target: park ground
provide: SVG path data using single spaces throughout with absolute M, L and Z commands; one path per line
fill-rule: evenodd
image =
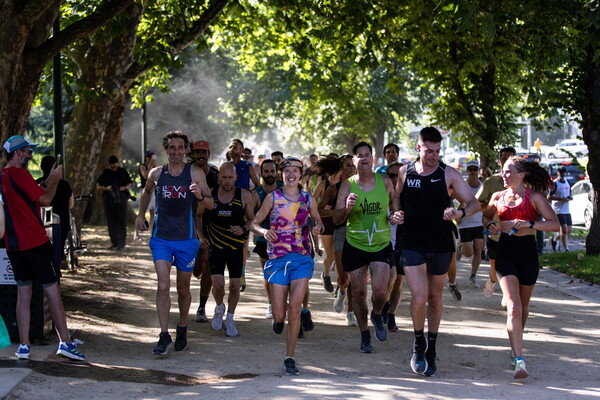
M 514 381 L 508 361 L 509 345 L 505 329 L 505 312 L 500 305 L 501 294 L 497 292 L 490 298 L 485 298 L 479 289 L 470 287 L 467 282 L 470 266 L 464 258 L 459 263 L 459 285 L 464 299 L 457 303 L 446 289 L 444 296 L 445 307 L 438 343 L 438 375 L 430 378 L 414 375 L 409 366 L 413 336 L 408 307 L 410 297 L 407 286 L 397 314 L 399 332 L 389 333 L 387 342 L 377 342 L 373 336 L 374 354 L 359 353 L 360 334 L 358 328 L 346 326 L 345 315 L 334 313 L 332 294 L 325 291 L 319 277 L 323 267 L 319 258 L 311 283 L 311 309 L 316 328 L 299 341 L 296 358 L 301 375 L 290 377 L 283 372 L 286 330 L 280 337 L 271 330 L 271 320 L 265 319 L 266 304 L 262 290 L 262 277 L 257 257 L 253 253 L 247 264 L 247 286 L 235 316 L 240 337 L 229 338 L 222 332 L 214 332 L 209 323 L 196 323 L 194 314 L 198 304 L 199 282 L 193 278 L 193 303 L 190 312 L 187 351 L 175 352 L 171 346 L 166 356 L 153 356 L 152 351 L 159 333 L 154 303 L 156 279 L 148 246 L 141 242 L 130 243 L 126 252 L 109 251 L 106 230 L 92 227 L 82 231 L 90 249 L 81 259 L 81 266 L 76 273 L 65 273 L 62 283 L 64 300 L 73 337 L 85 342 L 80 347 L 87 357 L 86 363 L 65 361 L 54 355 L 57 343 L 54 335 L 47 335 L 48 345 L 32 346 L 31 361 L 16 361 L 13 355 L 16 345 L 0 350 L 0 395 L 11 400 L 40 399 L 195 399 L 500 399 L 504 398 L 537 399 L 588 399 L 600 397 L 600 288 L 543 268 L 531 303 L 529 320 L 525 334 L 525 358 L 531 376 L 525 381 Z M 172 326 L 174 331 L 177 307 L 175 292 L 172 287 Z M 490 266 L 484 261 L 478 273 L 482 285 Z M 210 318 L 215 305 L 211 298 L 206 311 Z

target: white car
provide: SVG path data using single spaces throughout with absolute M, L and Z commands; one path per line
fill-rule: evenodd
M 576 139 L 567 139 L 561 141 L 554 146 L 546 149 L 545 152 L 545 156 L 550 159 L 572 157 L 566 151 L 570 153 L 575 156 L 584 156 L 588 154 L 588 150 L 587 146 L 584 141 Z
M 573 225 L 584 225 L 586 229 L 590 229 L 593 212 L 593 207 L 591 199 L 592 190 L 592 186 L 589 180 L 583 180 L 574 184 L 571 189 L 571 193 L 573 200 L 569 202 L 569 207 L 572 219 Z

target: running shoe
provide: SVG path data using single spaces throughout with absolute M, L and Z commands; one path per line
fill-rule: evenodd
M 428 368 L 428 363 L 425 354 L 427 349 L 427 345 L 420 346 L 415 343 L 413 346 L 413 352 L 410 364 L 413 371 L 418 374 L 423 374 Z
M 207 319 L 205 308 L 203 307 L 199 307 L 196 313 L 196 322 L 200 322 L 203 323 L 208 322 L 208 317 Z
M 20 344 L 16 352 L 15 351 L 15 355 L 18 359 L 22 359 L 24 360 L 29 359 L 30 353 L 30 345 L 24 344 Z
M 349 326 L 358 326 L 358 322 L 357 322 L 355 314 L 351 311 L 348 311 L 346 315 L 346 319 L 348 327 Z
M 448 285 L 452 295 L 455 299 L 458 302 L 462 300 L 462 295 L 458 288 L 456 284 L 450 284 Z
M 513 367 L 517 366 L 516 365 L 516 357 L 512 349 L 511 350 L 509 356 L 509 364 Z
M 423 375 L 426 376 L 430 377 L 434 376 L 437 372 L 437 367 L 436 362 L 438 359 L 434 351 L 433 353 L 426 352 L 425 354 L 425 358 L 427 363 L 427 367 Z
M 472 276 L 470 276 L 469 280 L 472 287 L 474 288 L 478 288 L 481 286 L 477 283 L 476 276 L 474 275 Z
M 483 295 L 488 298 L 492 296 L 495 290 L 496 283 L 491 281 L 489 278 L 485 283 L 483 287 Z
M 507 303 L 506 299 L 503 294 L 503 296 L 501 300 L 501 307 L 505 309 L 507 309 Z
M 388 323 L 387 321 L 388 332 L 398 332 L 399 329 L 395 321 L 395 315 L 393 314 L 388 314 Z
M 154 349 L 153 352 L 156 355 L 163 355 L 167 353 L 167 351 L 168 345 L 172 343 L 172 339 L 169 333 L 165 332 L 166 333 L 160 333 L 159 338 L 159 340 Z
M 272 323 L 272 327 L 273 331 L 277 334 L 281 334 L 284 328 L 284 322 L 277 322 L 273 321 Z
M 217 305 L 215 308 L 214 314 L 211 323 L 213 330 L 218 331 L 222 329 L 223 329 L 223 318 L 225 311 L 225 306 L 223 302 L 221 305 Z
M 343 293 L 340 289 L 340 291 L 338 291 L 337 295 L 333 303 L 334 310 L 338 313 L 341 313 L 344 309 L 344 301 L 347 293 Z
M 226 336 L 231 337 L 235 337 L 239 336 L 239 333 L 232 318 L 230 319 L 228 318 L 225 320 Z
M 329 276 L 325 276 L 323 272 L 321 275 L 321 277 L 323 282 L 323 286 L 326 291 L 331 293 L 332 292 L 334 291 L 334 288 L 331 281 L 331 277 Z
M 557 243 L 554 236 L 551 236 L 549 239 L 549 240 L 551 244 L 552 249 L 555 253 L 557 250 Z
M 182 351 L 186 349 L 187 349 L 187 325 L 186 327 L 182 327 L 178 325 L 177 324 L 176 331 L 176 337 L 175 342 L 173 347 L 175 351 Z
M 267 319 L 271 319 L 273 318 L 272 309 L 272 304 L 270 303 L 269 302 L 268 307 L 265 317 Z
M 527 371 L 525 362 L 522 358 L 520 359 L 516 359 L 515 362 L 515 369 L 513 378 L 516 379 L 524 379 L 528 377 L 528 371 Z
M 311 315 L 310 310 L 307 309 L 306 311 L 301 311 L 300 320 L 301 318 L 301 327 L 302 327 L 304 331 L 309 332 L 313 330 L 314 330 L 314 323 Z
M 284 369 L 286 373 L 286 375 L 299 375 L 300 373 L 299 371 L 296 367 L 295 360 L 290 357 L 286 357 L 284 361 Z
M 387 338 L 387 329 L 386 325 L 383 321 L 383 319 L 381 315 L 377 315 L 372 310 L 371 314 L 370 319 L 373 324 L 375 328 L 375 335 L 378 341 L 385 341 Z
M 302 326 L 303 325 L 301 325 L 299 330 L 297 338 L 300 339 L 301 339 L 305 337 L 304 330 Z
M 365 338 L 363 336 L 361 339 L 360 352 L 365 353 L 371 353 L 373 352 L 373 348 L 371 343 L 371 339 L 370 336 Z
M 62 341 L 59 344 L 56 355 L 74 360 L 81 361 L 85 361 L 85 357 L 77 348 L 77 343 L 69 343 Z

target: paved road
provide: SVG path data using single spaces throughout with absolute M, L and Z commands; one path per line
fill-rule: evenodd
M 103 231 L 88 230 L 85 234 L 91 249 L 83 260 L 84 266 L 79 273 L 64 277 L 63 290 L 73 335 L 86 343 L 80 348 L 88 357 L 88 363 L 66 362 L 53 355 L 57 340 L 51 336 L 52 345 L 32 347 L 32 362 L 14 361 L 14 346 L 0 351 L 0 396 L 9 399 L 78 399 L 84 397 L 99 399 L 184 399 L 195 398 L 224 399 L 385 399 L 518 398 L 561 399 L 600 398 L 600 289 L 546 269 L 542 270 L 532 301 L 530 318 L 525 335 L 525 356 L 532 376 L 524 382 L 514 382 L 507 360 L 509 347 L 504 328 L 505 312 L 500 306 L 501 295 L 497 293 L 490 299 L 483 298 L 480 290 L 467 285 L 469 267 L 463 258 L 459 267 L 459 284 L 465 298 L 457 303 L 447 291 L 444 295 L 445 308 L 438 347 L 439 374 L 432 378 L 417 376 L 411 372 L 409 365 L 412 336 L 406 292 L 398 313 L 400 332 L 390 333 L 387 342 L 374 342 L 375 353 L 363 354 L 358 351 L 360 335 L 358 328 L 346 327 L 344 315 L 333 312 L 331 294 L 324 291 L 319 278 L 323 263 L 318 262 L 311 286 L 311 307 L 317 328 L 299 342 L 297 362 L 302 374 L 294 378 L 283 375 L 284 336 L 275 336 L 263 314 L 266 309 L 261 288 L 261 278 L 255 254 L 248 263 L 248 290 L 243 294 L 236 318 L 241 337 L 227 339 L 222 332 L 214 332 L 208 324 L 199 324 L 190 316 L 189 349 L 183 352 L 170 352 L 165 358 L 151 355 L 158 331 L 154 303 L 155 278 L 147 246 L 135 244 L 125 254 L 100 250 L 107 246 Z M 479 274 L 482 284 L 489 266 L 483 263 Z M 193 312 L 198 302 L 197 284 L 195 280 Z M 214 305 L 211 299 L 209 306 L 211 316 Z

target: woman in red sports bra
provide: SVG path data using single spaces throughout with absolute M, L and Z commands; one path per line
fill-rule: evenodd
M 514 378 L 519 379 L 527 378 L 528 374 L 523 357 L 523 330 L 528 317 L 528 306 L 539 272 L 539 266 L 535 235 L 536 230 L 556 232 L 560 228 L 558 219 L 543 193 L 547 191 L 551 183 L 550 177 L 545 169 L 535 162 L 528 162 L 525 158 L 512 156 L 503 166 L 502 176 L 506 190 L 493 194 L 483 217 L 483 221 L 490 234 L 501 233 L 496 256 L 496 270 L 507 305 L 507 330 L 511 346 L 510 363 L 515 367 Z M 497 210 L 501 222 L 493 222 L 493 217 Z M 538 221 L 539 213 L 543 217 L 544 221 Z

